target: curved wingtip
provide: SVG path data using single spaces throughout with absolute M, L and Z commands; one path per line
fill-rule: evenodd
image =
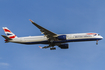
M 30 18 L 29 21 L 33 22 Z
M 40 46 L 38 47 L 42 49 L 42 47 Z

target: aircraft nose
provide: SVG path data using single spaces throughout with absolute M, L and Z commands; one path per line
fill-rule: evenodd
M 101 38 L 102 39 L 103 39 L 102 35 Z

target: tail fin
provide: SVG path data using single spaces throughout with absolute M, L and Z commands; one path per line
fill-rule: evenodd
M 3 29 L 8 38 L 13 39 L 13 38 L 17 38 L 17 36 L 13 33 L 6 27 L 3 27 Z

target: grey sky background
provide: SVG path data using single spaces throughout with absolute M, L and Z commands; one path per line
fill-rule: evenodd
M 3 32 L 2 27 L 7 27 L 14 33 L 19 37 L 28 36 L 36 36 L 41 35 L 41 34 L 40 30 L 33 25 L 29 20 L 30 19 L 31 19 L 38 24 L 46 28 L 55 33 L 60 34 L 78 33 L 95 32 L 101 34 L 104 38 L 105 34 L 104 28 L 105 24 L 105 0 L 14 0 L 0 0 L 0 28 L 1 26 L 0 33 L 1 35 L 5 35 L 4 30 Z M 39 46 L 46 46 L 41 44 L 35 45 L 26 45 L 11 43 L 4 43 L 4 38 L 0 37 L 0 44 L 1 42 L 0 51 L 0 70 L 104 70 L 105 68 L 105 48 L 104 39 L 100 41 L 99 40 L 99 45 L 96 45 L 96 42 L 84 42 L 68 43 L 69 45 L 69 49 L 60 49 L 60 48 L 56 46 L 58 50 L 51 51 L 48 49 L 43 50 L 38 47 Z

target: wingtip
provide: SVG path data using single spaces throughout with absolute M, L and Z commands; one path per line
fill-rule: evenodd
M 29 21 L 33 22 L 30 18 Z
M 40 46 L 38 47 L 42 49 L 42 47 Z

